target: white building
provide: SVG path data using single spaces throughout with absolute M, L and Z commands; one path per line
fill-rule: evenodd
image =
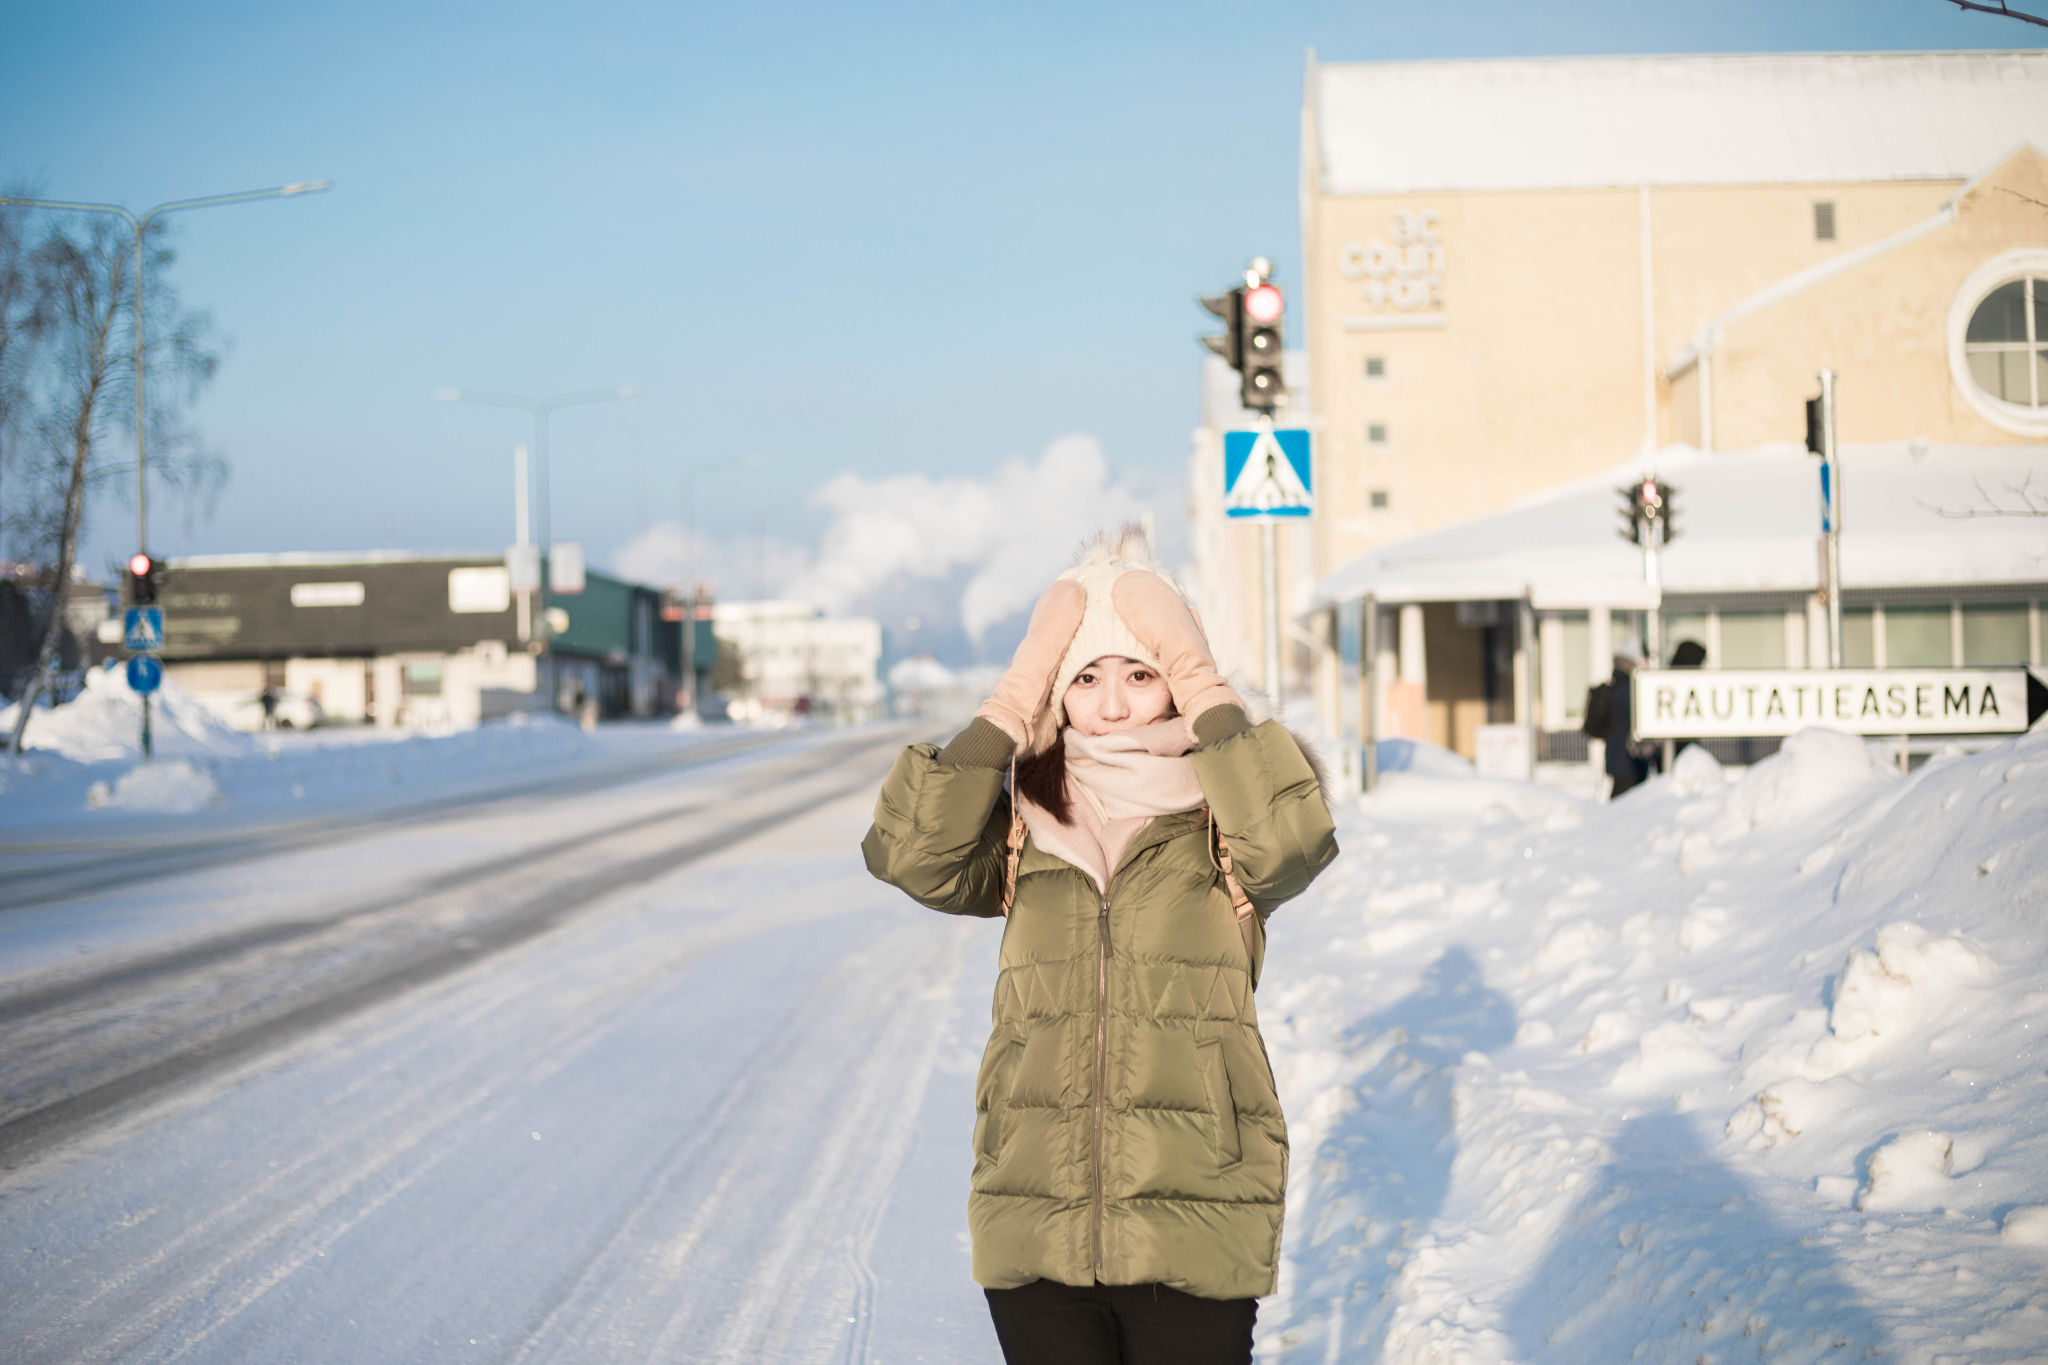
M 731 648 L 739 655 L 741 683 L 728 705 L 736 719 L 756 719 L 807 713 L 846 723 L 876 718 L 883 710 L 884 690 L 878 674 L 883 638 L 879 622 L 868 618 L 826 618 L 815 606 L 794 600 L 717 602 L 713 626 L 721 651 Z
M 1704 455 L 1681 445 L 1637 457 L 1601 474 L 1528 497 L 1503 511 L 1363 554 L 1317 583 L 1311 608 L 1331 611 L 1374 642 L 1363 661 L 1363 687 L 1328 685 L 1318 697 L 1333 731 L 1425 738 L 1472 754 L 1480 726 L 1525 726 L 1538 762 L 1575 760 L 1588 751 L 1579 729 L 1588 685 L 1608 677 L 1616 651 L 1649 638 L 1647 611 L 1658 609 L 1664 658 L 1685 639 L 1704 647 L 1707 668 L 1820 668 L 1828 659 L 1827 613 L 1819 594 L 1820 463 L 1797 445 Z M 1910 440 L 1842 446 L 1842 645 L 1847 667 L 2041 666 L 2048 587 L 2048 447 L 1948 445 Z M 1661 600 L 1646 583 L 1642 553 L 1617 535 L 1619 486 L 1652 471 L 1676 489 L 1678 538 L 1660 554 Z

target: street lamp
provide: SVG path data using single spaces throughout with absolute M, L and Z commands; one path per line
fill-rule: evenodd
M 92 203 L 0 197 L 0 204 L 108 214 L 124 219 L 132 231 L 134 256 L 134 372 L 138 517 L 137 544 L 139 552 L 147 552 L 147 517 L 145 433 L 144 240 L 147 229 L 154 219 L 172 212 L 320 192 L 331 188 L 331 180 L 297 182 L 276 188 L 168 202 L 152 207 L 138 218 L 121 206 Z
M 694 641 L 700 596 L 696 576 L 696 550 L 694 486 L 700 475 L 757 467 L 765 461 L 760 454 L 751 454 L 739 459 L 699 460 L 686 465 L 683 480 L 686 575 L 685 589 L 686 615 L 682 641 L 683 680 L 688 696 L 686 711 L 695 711 L 698 702 L 694 663 Z
M 121 206 L 104 204 L 0 196 L 0 204 L 113 215 L 128 223 L 133 235 L 134 386 L 137 508 L 137 552 L 148 553 L 147 528 L 145 357 L 144 300 L 144 240 L 149 225 L 158 218 L 173 212 L 321 192 L 331 189 L 331 180 L 296 182 L 275 188 L 165 202 L 147 210 L 139 218 Z M 152 756 L 149 695 L 143 692 L 141 745 L 145 761 Z M 58 584 L 59 601 L 65 585 Z
M 554 409 L 633 398 L 646 392 L 643 388 L 631 385 L 563 393 L 542 399 L 502 393 L 439 388 L 431 395 L 438 400 L 519 409 L 531 413 L 534 423 L 534 464 L 540 525 L 538 538 L 544 554 L 540 592 L 539 613 L 543 658 L 547 661 L 537 685 L 543 682 L 552 698 L 556 690 L 553 665 L 552 632 L 546 626 L 552 572 L 551 507 L 548 455 L 549 418 Z

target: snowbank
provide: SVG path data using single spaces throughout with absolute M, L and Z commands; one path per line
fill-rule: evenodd
M 23 763 L 0 762 L 0 826 L 16 834 L 39 828 L 56 837 L 80 822 L 99 826 L 128 817 L 175 816 L 241 824 L 257 824 L 415 800 L 543 788 L 554 780 L 660 762 L 662 754 L 732 737 L 730 726 L 676 734 L 660 723 L 606 725 L 590 735 L 564 717 L 524 712 L 465 731 L 432 734 L 368 727 L 338 727 L 250 736 L 228 729 L 192 699 L 168 686 L 154 709 L 156 762 L 138 764 L 139 710 L 119 675 L 99 675 L 79 700 L 32 716 Z
M 112 784 L 98 780 L 87 790 L 86 805 L 93 809 L 118 808 L 158 814 L 188 814 L 226 802 L 215 779 L 181 759 L 138 765 Z
M 1290 1121 L 1294 1152 L 1281 1295 L 1261 1306 L 1260 1359 L 1293 1361 L 1852 1360 L 2036 1360 L 2048 1326 L 2048 884 L 2048 733 L 1934 761 L 1907 779 L 1859 739 L 1809 731 L 1736 778 L 1691 748 L 1673 772 L 1606 806 L 1530 804 L 1426 754 L 1341 818 L 1344 855 L 1316 890 L 1275 917 L 1260 1013 Z
M 111 664 L 88 672 L 84 691 L 70 702 L 51 708 L 38 708 L 30 717 L 24 736 L 24 750 L 42 750 L 82 764 L 140 759 L 141 697 L 129 688 L 122 667 Z M 225 724 L 215 713 L 166 677 L 151 706 L 152 742 L 156 756 L 191 758 L 243 755 L 257 752 L 256 742 Z M 20 707 L 12 704 L 0 712 L 0 732 L 11 734 Z

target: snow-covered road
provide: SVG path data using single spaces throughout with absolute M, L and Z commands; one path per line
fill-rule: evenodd
M 929 914 L 866 875 L 856 848 L 901 729 L 752 736 L 618 729 L 598 735 L 484 733 L 347 750 L 348 766 L 294 749 L 215 765 L 228 805 L 181 818 L 84 806 L 95 771 L 53 770 L 0 796 L 0 884 L 19 866 L 44 879 L 0 916 L 0 1361 L 744 1361 L 884 1365 L 999 1360 L 964 1246 L 970 1124 L 1000 925 Z M 1896 773 L 1889 749 L 1811 731 L 1744 773 L 1688 749 L 1675 771 L 1604 807 L 1531 784 L 1487 781 L 1439 750 L 1338 812 L 1343 859 L 1276 919 L 1259 1008 L 1295 1150 L 1279 1293 L 1261 1303 L 1258 1357 L 1267 1362 L 1892 1361 L 1990 1365 L 2048 1357 L 2048 731 Z M 546 789 L 479 801 L 494 773 L 530 776 L 549 761 Z M 161 857 L 179 827 L 216 844 L 189 865 Z
M 0 1313 L 8 1360 L 398 1361 L 415 1359 L 913 1361 L 994 1359 L 994 1344 L 959 1241 L 972 1082 L 995 937 L 917 909 L 866 876 L 855 852 L 877 783 L 903 731 L 804 738 L 730 758 L 358 832 L 0 916 L 0 1166 Z

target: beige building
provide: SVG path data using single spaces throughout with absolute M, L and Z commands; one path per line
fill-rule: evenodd
M 1837 371 L 1841 440 L 1995 448 L 2048 436 L 2048 230 L 2048 52 L 1721 56 L 1309 64 L 1302 121 L 1302 284 L 1290 310 L 1295 339 L 1306 339 L 1316 448 L 1319 509 L 1308 553 L 1284 556 L 1289 608 L 1308 611 L 1314 583 L 1369 552 L 1499 511 L 1517 501 L 1675 444 L 1715 453 L 1799 442 L 1817 370 Z M 1430 637 L 1433 736 L 1469 752 L 1478 719 L 1513 720 L 1512 659 L 1529 651 L 1511 612 L 1437 602 L 1409 625 Z M 1300 649 L 1294 660 L 1331 708 L 1341 679 L 1334 652 Z M 1472 723 L 1451 725 L 1452 696 L 1469 699 Z M 1343 622 L 1323 613 L 1315 635 L 1335 640 Z M 1454 634 L 1494 620 L 1487 643 Z

